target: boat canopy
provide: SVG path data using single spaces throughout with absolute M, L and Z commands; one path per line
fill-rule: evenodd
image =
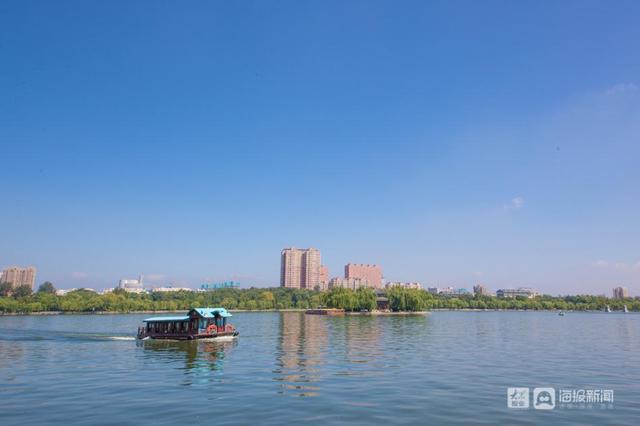
M 213 318 L 217 315 L 221 317 L 230 317 L 232 316 L 225 308 L 220 307 L 216 308 L 194 308 L 189 311 L 189 315 L 194 311 L 198 313 L 201 317 L 206 318 Z
M 143 322 L 174 322 L 189 321 L 192 313 L 194 312 L 198 315 L 203 318 L 215 318 L 217 315 L 224 318 L 233 316 L 224 308 L 219 307 L 217 308 L 194 308 L 190 310 L 186 316 L 175 316 L 157 317 L 144 319 Z
M 189 321 L 189 316 L 167 316 L 165 317 L 157 317 L 144 319 L 143 322 L 172 322 Z

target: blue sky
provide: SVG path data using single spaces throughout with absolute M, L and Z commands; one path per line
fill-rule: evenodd
M 280 248 L 317 246 L 334 277 L 347 262 L 380 263 L 388 280 L 418 280 L 427 285 L 468 287 L 480 281 L 492 288 L 528 285 L 552 294 L 604 293 L 621 284 L 640 295 L 640 52 L 640 2 L 581 1 L 557 2 L 466 1 L 180 2 L 138 1 L 5 1 L 0 4 L 0 144 L 2 148 L 0 266 L 34 264 L 38 269 L 38 282 L 50 280 L 60 287 L 110 287 L 120 278 L 146 274 L 149 283 L 196 285 L 206 279 L 234 279 L 259 286 L 278 285 Z

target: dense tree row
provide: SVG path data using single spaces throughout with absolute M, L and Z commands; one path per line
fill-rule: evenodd
M 321 299 L 324 305 L 333 308 L 343 309 L 347 311 L 370 311 L 376 309 L 376 294 L 372 289 L 366 288 L 360 288 L 355 291 L 348 289 L 337 287 L 326 293 L 323 293 Z
M 143 294 L 133 294 L 119 290 L 101 295 L 89 290 L 77 290 L 58 297 L 52 283 L 45 283 L 32 295 L 30 288 L 0 287 L 0 313 L 25 313 L 49 311 L 72 312 L 120 312 L 162 310 L 185 310 L 197 306 L 223 306 L 229 309 L 257 310 L 314 308 L 322 305 L 351 311 L 372 310 L 376 308 L 376 295 L 371 289 L 360 289 L 356 291 L 340 288 L 324 293 L 314 291 L 283 288 L 222 289 L 210 292 L 190 292 L 186 291 Z M 455 297 L 433 295 L 423 290 L 407 289 L 396 287 L 386 291 L 390 309 L 394 311 L 418 311 L 436 309 L 516 309 L 539 310 L 604 310 L 608 305 L 613 310 L 622 310 L 625 304 L 630 311 L 640 311 L 640 298 L 616 300 L 600 296 L 581 295 L 560 297 L 542 296 L 530 299 L 520 297 L 513 299 L 502 299 L 490 296 L 463 295 Z
M 304 309 L 321 305 L 321 293 L 315 291 L 280 288 L 258 289 L 222 289 L 210 292 L 192 292 L 188 291 L 168 292 L 158 292 L 147 294 L 135 294 L 116 289 L 112 293 L 100 294 L 87 290 L 79 290 L 70 292 L 63 296 L 56 296 L 54 291 L 43 291 L 42 287 L 35 293 L 13 290 L 10 296 L 0 296 L 0 313 L 57 311 L 68 312 L 119 312 L 165 310 L 185 310 L 197 306 L 223 306 L 229 309 L 264 310 L 275 309 Z

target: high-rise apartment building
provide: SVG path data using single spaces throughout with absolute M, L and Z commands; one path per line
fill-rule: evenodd
M 379 289 L 382 285 L 382 271 L 380 265 L 358 264 L 350 264 L 345 265 L 345 279 L 357 279 L 368 282 L 374 288 Z
M 11 283 L 13 288 L 25 285 L 29 286 L 33 291 L 35 283 L 36 267 L 9 267 L 4 270 L 1 275 L 0 282 L 5 283 Z
M 320 286 L 321 264 L 321 258 L 319 250 L 312 248 L 304 249 L 286 248 L 281 251 L 281 287 L 313 289 Z
M 616 299 L 624 299 L 629 297 L 629 294 L 627 288 L 623 287 L 617 287 L 613 289 L 613 298 Z
M 475 295 L 484 296 L 486 296 L 490 294 L 488 290 L 485 285 L 479 284 L 478 284 L 473 286 L 473 291 Z

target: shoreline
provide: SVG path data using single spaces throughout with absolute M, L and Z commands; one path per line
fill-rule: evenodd
M 397 312 L 389 311 L 355 312 L 344 312 L 344 315 L 351 316 L 396 316 L 419 315 L 426 315 L 433 312 L 548 312 L 557 313 L 561 312 L 568 313 L 598 313 L 596 312 L 608 313 L 601 310 L 575 310 L 541 309 L 537 310 L 531 309 L 489 309 L 467 308 L 456 309 L 440 308 L 436 308 L 425 311 L 401 311 Z M 125 312 L 105 311 L 88 312 L 76 311 L 48 311 L 24 313 L 18 312 L 6 313 L 8 312 L 1 312 L 0 317 L 7 316 L 52 316 L 75 315 L 119 315 L 152 314 L 183 313 L 186 310 L 145 310 L 141 311 L 129 311 Z M 228 310 L 232 313 L 271 312 L 300 312 L 304 313 L 307 309 L 292 308 L 292 309 L 240 310 Z M 622 311 L 612 311 L 611 313 L 625 313 Z M 639 313 L 634 310 L 627 313 Z
M 183 313 L 188 309 L 181 309 L 179 310 L 152 310 L 130 311 L 123 312 L 113 311 L 97 311 L 93 312 L 75 311 L 51 311 L 31 312 L 27 313 L 21 312 L 0 312 L 0 317 L 5 316 L 51 316 L 74 315 L 120 315 L 143 314 L 156 314 L 179 313 Z M 303 312 L 307 309 L 284 309 L 276 310 L 278 309 L 260 310 L 229 310 L 229 312 L 235 313 L 258 312 Z
M 344 312 L 344 315 L 349 316 L 413 316 L 421 316 L 428 315 L 431 311 L 400 311 L 396 312 L 390 311 L 372 311 L 370 312 Z

